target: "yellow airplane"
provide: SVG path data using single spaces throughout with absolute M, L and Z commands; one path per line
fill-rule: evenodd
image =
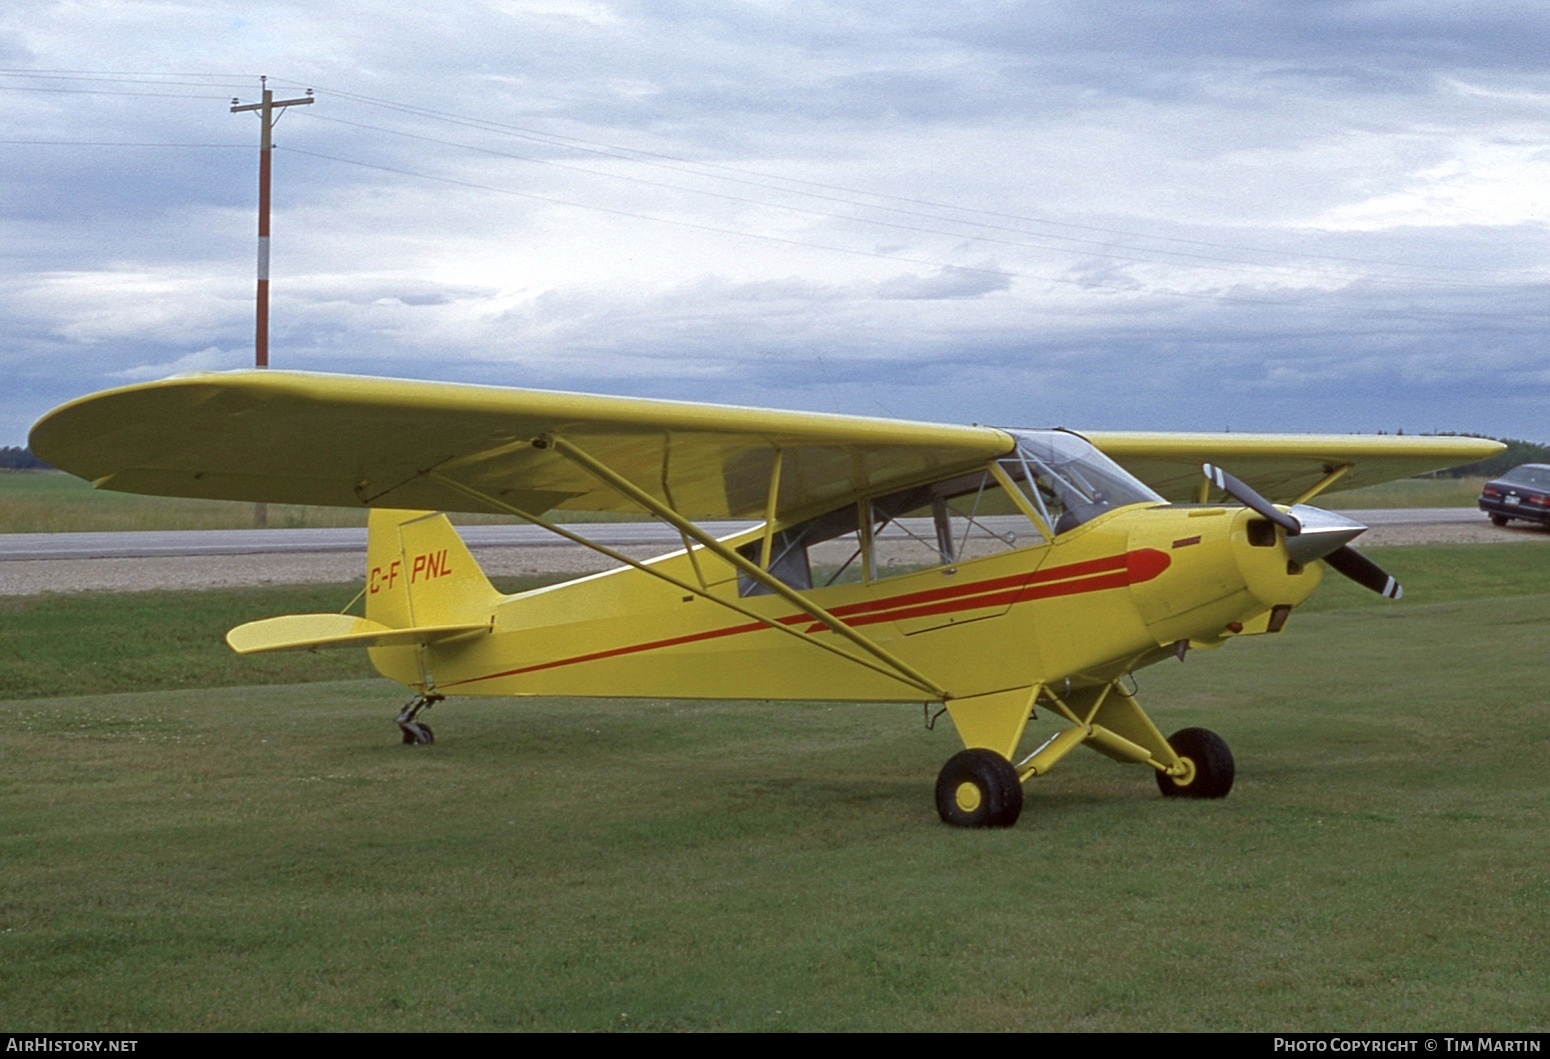
M 290 615 L 241 625 L 226 637 L 236 652 L 364 646 L 377 670 L 415 692 L 397 719 L 406 743 L 433 741 L 420 712 L 448 695 L 589 696 L 940 703 L 966 746 L 940 770 L 935 801 L 942 820 L 961 827 L 1010 826 L 1022 811 L 1023 786 L 1082 744 L 1118 761 L 1149 766 L 1163 795 L 1219 799 L 1234 783 L 1234 758 L 1219 735 L 1191 727 L 1164 738 L 1122 679 L 1140 667 L 1247 635 L 1278 633 L 1329 567 L 1395 600 L 1399 584 L 1347 544 L 1366 527 L 1307 503 L 1320 493 L 1482 459 L 1502 446 L 1470 438 L 1102 433 L 958 426 L 550 392 L 273 371 L 194 374 L 92 394 L 51 411 L 30 433 L 35 454 L 104 488 L 145 494 L 370 508 L 364 614 Z M 441 511 L 507 513 L 594 549 L 621 568 L 510 596 L 495 590 Z M 679 533 L 683 548 L 640 563 L 555 521 L 569 511 L 649 513 Z M 1018 751 L 1039 709 L 1063 724 L 1027 754 Z M 757 520 L 758 526 L 718 540 L 698 523 L 718 519 Z

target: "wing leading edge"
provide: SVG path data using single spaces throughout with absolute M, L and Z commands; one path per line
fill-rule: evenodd
M 640 510 L 542 443 L 546 436 L 559 435 L 692 520 L 763 517 L 778 451 L 781 455 L 777 516 L 837 505 L 859 494 L 949 474 L 1010 451 L 1012 438 L 995 429 L 517 389 L 276 371 L 193 374 L 92 394 L 54 409 L 34 426 L 29 443 L 41 459 L 108 489 L 159 495 L 334 506 L 492 512 L 504 510 L 445 484 L 437 475 L 532 513 Z
M 773 467 L 780 461 L 777 518 L 826 510 L 856 497 L 951 475 L 1009 452 L 1014 438 L 1000 429 L 531 390 L 282 371 L 238 371 L 189 375 L 92 394 L 54 409 L 33 427 L 29 444 L 41 459 L 108 489 L 157 495 L 300 504 L 500 513 L 507 504 L 536 515 L 548 512 L 638 512 L 640 508 L 544 443 L 560 435 L 659 501 L 691 519 L 760 518 L 767 511 Z M 1087 432 L 1082 436 L 1172 502 L 1196 498 L 1202 462 L 1219 463 L 1271 500 L 1288 503 L 1338 472 L 1329 489 L 1362 486 L 1486 458 L 1502 447 L 1494 441 L 1455 437 Z
M 1148 433 L 1132 432 L 1083 432 L 1084 437 L 1171 502 L 1187 502 L 1197 497 L 1203 463 L 1219 464 L 1273 502 L 1290 503 L 1338 471 L 1327 488 L 1331 491 L 1367 486 L 1485 459 L 1505 448 L 1501 443 L 1481 438 L 1422 436 Z

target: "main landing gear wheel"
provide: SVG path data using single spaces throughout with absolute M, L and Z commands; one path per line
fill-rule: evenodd
M 952 826 L 979 828 L 1012 826 L 1020 815 L 1023 798 L 1022 786 L 1013 765 L 999 754 L 989 749 L 975 748 L 959 752 L 945 764 L 938 777 L 935 793 L 937 809 L 942 820 Z
M 1235 776 L 1235 763 L 1227 744 L 1213 732 L 1202 728 L 1186 728 L 1169 737 L 1168 743 L 1184 762 L 1186 767 L 1182 775 L 1175 777 L 1162 772 L 1155 773 L 1160 792 L 1167 797 L 1209 798 L 1223 798 L 1231 791 Z

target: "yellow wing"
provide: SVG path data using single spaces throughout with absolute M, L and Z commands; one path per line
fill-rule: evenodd
M 1130 433 L 1124 432 L 1084 432 L 1083 437 L 1172 502 L 1186 502 L 1195 498 L 1202 479 L 1201 464 L 1208 462 L 1220 465 L 1274 502 L 1290 503 L 1329 476 L 1347 467 L 1327 488 L 1335 490 L 1365 486 L 1485 459 L 1505 448 L 1501 443 L 1480 438 L 1415 436 Z
M 531 513 L 638 511 L 634 504 L 547 444 L 560 437 L 689 519 L 763 517 L 777 458 L 781 468 L 775 511 L 778 518 L 835 508 L 854 497 L 952 475 L 1009 452 L 1015 440 L 999 429 L 528 390 L 277 371 L 196 374 L 111 390 L 64 404 L 35 424 L 29 441 L 36 455 L 103 488 L 158 495 L 336 506 L 498 512 L 505 509 L 462 491 L 449 481 Z M 1218 463 L 1274 501 L 1290 501 L 1344 466 L 1335 488 L 1364 485 L 1485 458 L 1502 447 L 1496 442 L 1465 438 L 1097 433 L 1084 436 L 1171 501 L 1195 497 L 1203 461 Z
M 996 429 L 527 390 L 276 371 L 196 374 L 106 391 L 65 404 L 46 415 L 31 431 L 30 446 L 39 457 L 102 488 L 159 495 L 337 506 L 500 512 L 444 483 L 447 478 L 535 514 L 551 510 L 605 512 L 639 509 L 543 443 L 546 436 L 560 436 L 690 519 L 759 518 L 765 513 L 776 452 L 782 453 L 777 516 L 836 506 L 859 494 L 944 476 L 1010 451 L 1013 439 Z

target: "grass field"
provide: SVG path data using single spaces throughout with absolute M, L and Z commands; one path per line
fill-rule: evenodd
M 1327 493 L 1311 503 L 1336 510 L 1383 508 L 1476 507 L 1481 488 L 1487 479 L 1480 477 L 1467 478 L 1405 479 L 1357 489 Z
M 253 504 L 141 496 L 94 490 L 83 480 L 59 472 L 0 471 L 0 533 L 251 528 L 254 521 Z M 1474 506 L 1484 479 L 1407 480 L 1326 496 L 1330 508 Z M 266 524 L 275 528 L 312 528 L 365 525 L 364 512 L 296 505 L 269 505 Z M 453 515 L 455 523 L 469 524 L 516 521 L 505 516 Z M 608 519 L 616 516 L 565 513 L 565 522 L 582 522 Z
M 391 721 L 403 692 L 374 679 L 0 701 L 0 1000 L 17 1030 L 294 1029 L 1541 1030 L 1550 1024 L 1550 810 L 1543 660 L 1550 627 L 1550 569 L 1539 547 L 1502 545 L 1373 550 L 1407 584 L 1407 599 L 1390 605 L 1334 579 L 1285 631 L 1141 672 L 1140 693 L 1166 730 L 1203 723 L 1231 742 L 1239 783 L 1222 803 L 1163 801 L 1148 773 L 1081 752 L 1031 787 L 1022 823 L 1007 832 L 956 832 L 936 822 L 930 787 L 956 738 L 924 731 L 915 707 L 459 699 L 432 710 L 438 744 L 405 749 Z M 235 678 L 208 641 L 168 650 L 185 683 Z M 153 639 L 180 609 L 151 607 L 150 596 L 95 599 Z M 38 668 L 78 665 L 44 635 L 22 648 Z M 217 624 L 283 600 L 233 598 L 198 620 Z M 44 619 L 26 606 L 2 614 L 8 640 Z
M 252 528 L 254 518 L 254 505 L 234 502 L 151 497 L 93 489 L 90 484 L 69 474 L 45 471 L 0 471 L 0 533 Z M 281 528 L 303 528 L 365 525 L 364 513 L 347 510 L 271 504 L 268 513 L 268 525 Z
M 242 622 L 288 613 L 328 613 L 341 611 L 360 593 L 360 583 L 127 593 L 83 592 L 0 598 L 0 624 L 7 650 L 0 652 L 0 685 L 11 699 L 56 694 L 65 687 L 78 694 L 369 678 L 375 675 L 363 651 L 290 652 L 240 657 L 224 647 L 224 632 Z M 564 579 L 558 575 L 494 579 L 501 591 L 513 592 Z
M 94 489 L 86 481 L 61 472 L 0 470 L 0 533 L 230 529 L 253 528 L 255 507 L 252 503 L 145 496 Z M 311 506 L 269 504 L 266 525 L 272 528 L 316 528 L 365 526 L 365 511 Z M 494 515 L 452 514 L 452 521 L 461 525 L 515 522 L 514 518 Z M 618 517 L 606 514 L 566 513 L 565 522 L 611 521 Z

